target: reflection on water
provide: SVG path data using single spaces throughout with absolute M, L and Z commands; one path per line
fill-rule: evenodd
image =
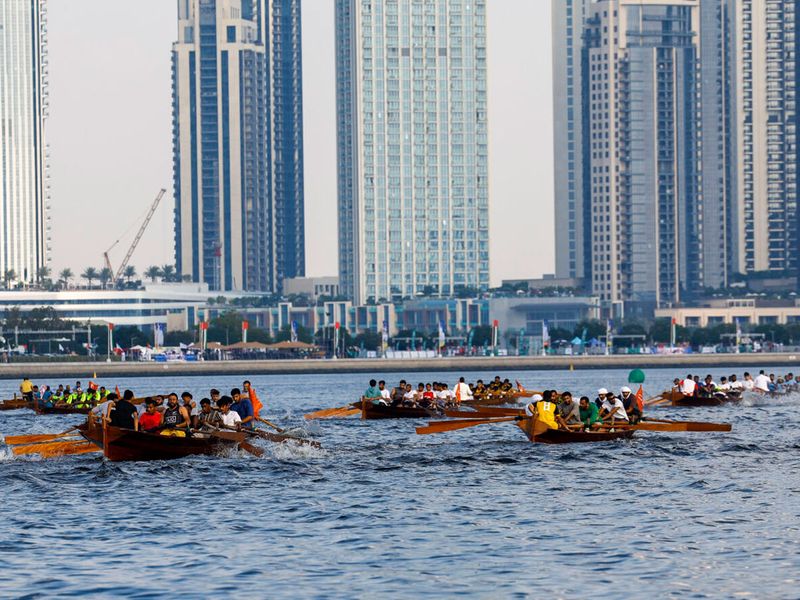
M 352 402 L 366 386 L 367 376 L 341 375 L 251 377 L 273 422 L 303 429 L 323 442 L 324 449 L 270 446 L 262 459 L 239 453 L 212 459 L 198 457 L 163 463 L 107 463 L 94 454 L 47 460 L 14 457 L 0 445 L 0 596 L 40 593 L 45 596 L 112 595 L 143 597 L 187 595 L 256 596 L 503 596 L 607 597 L 703 596 L 795 597 L 800 563 L 797 495 L 800 487 L 795 397 L 718 408 L 657 410 L 659 416 L 732 422 L 732 434 L 641 433 L 630 441 L 580 446 L 533 445 L 512 425 L 493 425 L 436 436 L 415 436 L 413 421 L 303 421 L 302 413 Z M 627 371 L 529 372 L 505 374 L 531 388 L 557 387 L 588 394 L 601 387 L 617 388 L 625 382 Z M 211 386 L 224 390 L 241 384 L 242 377 L 99 380 L 143 393 L 190 389 L 198 399 Z M 78 420 L 15 411 L 0 413 L 0 433 L 60 432 Z M 655 395 L 679 372 L 649 369 L 646 391 Z M 407 375 L 411 381 L 454 380 L 453 373 Z M 17 384 L 0 381 L 0 396 L 9 397 Z

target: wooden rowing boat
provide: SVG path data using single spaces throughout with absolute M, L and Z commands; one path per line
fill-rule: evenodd
M 634 434 L 636 429 L 626 428 L 619 429 L 583 430 L 546 429 L 544 432 L 537 434 L 534 431 L 534 424 L 532 418 L 515 422 L 532 443 L 562 444 L 567 443 L 586 443 L 611 441 L 621 439 L 630 439 Z
M 69 406 L 52 406 L 50 407 L 34 405 L 33 408 L 37 414 L 89 414 L 92 407 L 80 408 Z
M 14 410 L 28 408 L 32 408 L 32 404 L 23 398 L 18 398 L 14 397 L 16 398 L 0 401 L 0 410 Z
M 366 399 L 362 399 L 360 406 L 362 413 L 361 418 L 366 420 L 387 419 L 412 418 L 428 418 L 437 416 L 437 411 L 419 407 L 389 406 L 380 404 L 376 405 Z
M 670 405 L 676 407 L 707 407 L 720 406 L 724 404 L 740 402 L 743 396 L 739 393 L 719 393 L 709 396 L 687 396 L 676 390 L 670 390 L 661 394 L 660 398 Z
M 174 437 L 151 433 L 140 432 L 109 426 L 104 429 L 90 427 L 85 424 L 78 428 L 81 435 L 102 449 L 105 457 L 111 461 L 143 461 L 176 459 L 194 455 L 211 455 L 235 448 L 246 441 L 247 435 L 243 432 L 225 431 L 212 434 L 196 433 L 189 437 Z
M 489 394 L 489 395 L 462 401 L 461 404 L 465 406 L 474 406 L 478 405 L 489 406 L 501 405 L 515 403 L 522 398 L 528 398 L 534 396 L 534 391 L 522 390 L 512 390 L 506 393 Z

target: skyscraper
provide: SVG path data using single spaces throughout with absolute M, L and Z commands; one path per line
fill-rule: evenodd
M 176 252 L 177 271 L 195 280 L 207 282 L 213 289 L 267 291 L 279 291 L 283 277 L 304 275 L 303 162 L 300 27 L 300 0 L 178 0 L 178 39 L 173 48 L 173 122 Z
M 40 280 L 40 268 L 47 266 L 49 245 L 47 214 L 46 153 L 44 130 L 47 106 L 46 31 L 46 5 L 44 0 L 3 0 L 0 4 L 0 173 L 0 278 L 10 271 L 14 272 L 16 280 L 27 283 Z
M 588 190 L 585 186 L 584 167 L 588 166 L 582 142 L 584 119 L 582 103 L 582 86 L 584 82 L 581 57 L 584 26 L 591 0 L 552 0 L 553 94 L 555 176 L 554 180 L 556 247 L 556 271 L 558 278 L 591 278 L 591 254 L 588 250 L 590 228 L 584 225 L 591 220 L 584 213 L 589 207 Z
M 388 300 L 425 293 L 448 296 L 462 288 L 487 288 L 489 284 L 487 94 L 486 49 L 486 0 L 335 0 L 338 144 L 339 267 L 341 289 L 357 302 Z
M 737 270 L 743 273 L 762 271 L 798 271 L 798 192 L 797 105 L 798 63 L 797 59 L 798 23 L 798 8 L 796 0 L 736 0 L 735 52 L 736 112 L 736 152 L 733 158 L 738 166 L 735 212 L 738 257 Z
M 697 0 L 605 0 L 592 3 L 586 25 L 583 57 L 584 95 L 582 104 L 588 120 L 583 132 L 583 142 L 588 149 L 591 220 L 584 223 L 591 228 L 591 289 L 614 308 L 624 302 L 647 311 L 652 307 L 680 301 L 681 290 L 702 284 L 703 272 L 701 234 L 701 114 L 699 96 L 699 4 Z

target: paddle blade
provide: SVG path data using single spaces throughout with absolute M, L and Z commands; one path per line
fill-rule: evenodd
M 420 435 L 440 433 L 444 432 L 457 430 L 481 425 L 514 421 L 517 417 L 508 417 L 504 418 L 482 419 L 470 419 L 446 421 L 440 421 L 432 422 L 425 426 L 417 427 L 416 432 Z
M 244 441 L 239 443 L 239 448 L 247 452 L 252 455 L 260 458 L 265 454 L 264 450 Z
M 72 446 L 54 450 L 38 453 L 44 458 L 50 458 L 70 455 L 74 455 L 97 452 L 101 452 L 101 448 L 90 442 L 75 442 Z
M 662 431 L 704 432 L 728 432 L 732 430 L 732 425 L 725 423 L 685 422 L 676 421 L 671 423 L 655 422 L 646 422 L 641 422 L 634 426 L 637 429 L 649 431 Z
M 44 443 L 28 445 L 18 446 L 13 447 L 12 450 L 15 455 L 39 454 L 45 457 L 49 457 L 75 453 L 80 450 L 87 447 L 87 443 L 90 447 L 97 448 L 94 444 L 82 440 L 78 441 L 68 441 Z
M 509 416 L 523 415 L 525 411 L 521 409 L 507 408 L 481 407 L 476 407 L 475 411 L 469 411 L 450 409 L 445 409 L 444 413 L 446 417 L 463 418 L 487 418 Z
M 76 428 L 74 427 L 61 433 L 55 434 L 37 434 L 27 435 L 5 436 L 5 444 L 10 445 L 30 444 L 44 442 L 57 439 L 71 434 Z
M 305 419 L 310 420 L 333 417 L 342 415 L 340 413 L 348 412 L 348 415 L 356 413 L 350 411 L 356 410 L 356 412 L 360 412 L 360 407 L 357 411 L 352 404 L 345 405 L 347 406 L 321 410 L 303 415 Z

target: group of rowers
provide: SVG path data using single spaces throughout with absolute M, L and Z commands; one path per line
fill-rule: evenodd
M 685 379 L 675 378 L 673 382 L 673 389 L 687 397 L 708 397 L 718 395 L 739 395 L 745 391 L 753 391 L 759 393 L 781 393 L 797 390 L 799 385 L 792 372 L 778 378 L 772 373 L 768 375 L 761 369 L 755 379 L 749 372 L 745 372 L 742 380 L 738 379 L 736 374 L 720 377 L 718 384 L 709 373 L 702 381 L 698 375 L 688 374 Z
M 633 393 L 630 387 L 622 386 L 619 397 L 605 388 L 600 388 L 594 401 L 587 396 L 582 396 L 577 402 L 569 390 L 560 394 L 554 390 L 548 390 L 533 395 L 530 402 L 525 408 L 525 415 L 542 422 L 552 429 L 587 430 L 595 430 L 605 427 L 640 423 L 643 413 L 643 405 L 642 398 Z
M 25 377 L 20 385 L 20 390 L 24 399 L 41 407 L 48 408 L 90 408 L 105 401 L 111 392 L 103 386 L 98 386 L 90 382 L 85 390 L 82 386 L 81 381 L 76 381 L 75 387 L 60 385 L 53 391 L 49 385 L 38 386 L 32 383 L 29 378 Z
M 109 425 L 125 429 L 178 437 L 186 437 L 194 431 L 207 431 L 219 429 L 252 429 L 259 418 L 259 410 L 263 407 L 249 381 L 244 381 L 242 389 L 233 388 L 228 395 L 222 395 L 218 389 L 211 389 L 208 397 L 201 398 L 198 406 L 190 392 L 184 391 L 179 397 L 177 393 L 153 396 L 137 400 L 130 389 L 120 395 L 114 392 L 107 394 L 105 401 L 92 408 L 88 418 L 92 425 Z
M 369 386 L 362 397 L 377 405 L 413 407 L 414 408 L 444 408 L 450 406 L 457 406 L 463 401 L 509 395 L 515 389 L 508 379 L 502 380 L 498 376 L 486 386 L 481 379 L 474 383 L 467 383 L 462 376 L 452 389 L 444 382 L 417 383 L 416 388 L 409 382 L 403 379 L 391 391 L 387 388 L 384 380 L 377 381 L 373 379 L 369 381 Z

